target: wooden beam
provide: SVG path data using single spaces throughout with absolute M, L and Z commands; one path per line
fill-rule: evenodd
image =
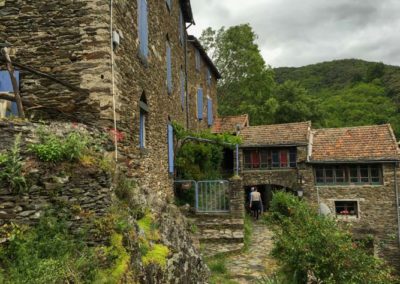
M 1 49 L 1 53 L 2 53 L 6 61 L 6 67 L 9 73 L 13 88 L 14 95 L 18 110 L 18 116 L 24 119 L 25 118 L 25 114 L 20 94 L 19 87 L 17 80 L 14 73 L 14 68 L 12 64 L 11 59 L 8 52 L 10 48 L 5 47 Z

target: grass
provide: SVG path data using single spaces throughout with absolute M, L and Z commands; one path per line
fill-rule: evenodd
M 247 252 L 249 248 L 251 243 L 251 239 L 253 231 L 253 225 L 252 218 L 250 215 L 246 214 L 244 220 L 244 244 L 242 252 Z
M 206 263 L 209 268 L 211 272 L 210 284 L 237 284 L 237 282 L 230 279 L 231 277 L 226 266 L 227 256 L 224 254 L 217 254 L 217 255 L 210 257 L 206 259 Z

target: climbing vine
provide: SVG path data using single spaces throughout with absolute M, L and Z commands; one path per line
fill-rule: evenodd
M 209 131 L 195 132 L 189 131 L 174 121 L 173 125 L 175 136 L 177 142 L 175 147 L 176 159 L 177 177 L 180 179 L 192 179 L 196 180 L 221 178 L 221 164 L 223 160 L 223 152 L 225 148 L 235 148 L 235 145 L 241 143 L 240 137 L 228 134 L 214 134 Z

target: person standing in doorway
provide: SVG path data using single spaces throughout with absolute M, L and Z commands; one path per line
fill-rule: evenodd
M 253 187 L 250 196 L 250 207 L 253 213 L 254 218 L 257 220 L 258 220 L 260 211 L 261 209 L 261 204 L 262 200 L 261 199 L 261 195 L 256 188 Z

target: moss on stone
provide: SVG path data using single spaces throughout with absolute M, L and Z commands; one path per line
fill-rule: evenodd
M 167 258 L 169 254 L 169 248 L 161 244 L 156 244 L 154 245 L 153 245 L 152 249 L 147 252 L 147 254 L 142 257 L 142 261 L 145 266 L 152 264 L 158 265 L 159 266 L 163 269 L 167 268 L 166 267 L 167 262 Z
M 123 244 L 123 236 L 115 232 L 111 237 L 111 245 L 105 249 L 106 251 L 106 255 L 115 259 L 113 264 L 110 268 L 103 270 L 99 271 L 97 278 L 95 283 L 120 283 L 124 275 L 128 272 L 130 260 L 130 257 L 125 248 Z

